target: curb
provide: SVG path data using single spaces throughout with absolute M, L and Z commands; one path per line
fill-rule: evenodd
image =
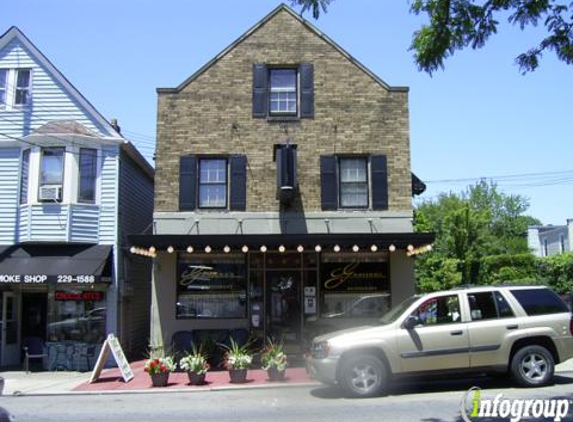
M 25 393 L 17 391 L 8 395 L 1 395 L 0 397 L 5 398 L 10 397 L 14 398 L 21 397 L 48 396 L 71 396 L 114 395 L 145 394 L 195 393 L 208 392 L 220 392 L 236 390 L 252 390 L 273 388 L 274 389 L 287 388 L 316 387 L 322 384 L 318 382 L 306 382 L 304 383 L 267 384 L 241 385 L 234 385 L 199 388 L 179 388 L 167 389 L 155 388 L 132 390 L 109 390 L 87 391 L 72 391 L 36 392 Z

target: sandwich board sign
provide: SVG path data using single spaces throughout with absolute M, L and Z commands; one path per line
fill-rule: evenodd
M 117 338 L 114 334 L 110 333 L 107 337 L 102 347 L 95 366 L 89 381 L 91 383 L 95 382 L 98 379 L 111 351 L 116 363 L 120 369 L 124 382 L 128 382 L 135 377 L 126 358 L 119 342 Z

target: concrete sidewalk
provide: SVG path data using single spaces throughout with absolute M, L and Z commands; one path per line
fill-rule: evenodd
M 223 378 L 228 377 L 225 372 L 213 372 L 210 378 L 218 380 L 204 387 L 191 387 L 183 385 L 181 381 L 176 381 L 175 385 L 165 388 L 150 388 L 148 380 L 143 388 L 141 383 L 135 383 L 131 382 L 126 384 L 117 380 L 118 370 L 114 369 L 103 370 L 101 378 L 103 382 L 91 384 L 97 388 L 86 388 L 91 372 L 84 373 L 74 372 L 35 372 L 27 373 L 23 371 L 10 371 L 0 372 L 0 376 L 5 379 L 4 395 L 46 395 L 79 394 L 133 393 L 140 392 L 152 393 L 157 392 L 196 391 L 214 390 L 230 388 L 234 389 L 241 388 L 267 388 L 315 384 L 315 382 L 304 378 L 300 372 L 303 368 L 288 368 L 293 374 L 290 382 L 266 382 L 263 370 L 249 370 L 251 382 L 246 384 L 231 384 L 222 382 Z M 557 374 L 573 373 L 573 358 L 555 367 Z M 186 374 L 174 374 L 176 380 Z M 136 362 L 132 366 L 136 370 L 140 363 Z M 109 382 L 104 379 L 113 379 Z

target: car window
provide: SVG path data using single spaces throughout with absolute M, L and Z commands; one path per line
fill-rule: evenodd
M 541 288 L 539 289 L 517 289 L 511 290 L 511 292 L 521 305 L 528 315 L 540 315 L 570 312 L 567 306 L 552 290 L 545 288 Z
M 469 303 L 470 309 L 470 313 L 472 321 L 481 320 L 496 319 L 498 318 L 498 314 L 495 301 L 492 292 L 480 292 L 478 293 L 470 293 L 467 295 Z
M 493 294 L 495 294 L 495 298 L 498 311 L 500 318 L 513 317 L 514 317 L 514 313 L 512 309 L 507 301 L 500 292 L 497 291 Z
M 453 323 L 461 321 L 461 316 L 458 295 L 452 295 L 448 296 L 443 296 L 429 299 L 420 305 L 413 315 L 417 315 L 422 325 L 432 325 Z

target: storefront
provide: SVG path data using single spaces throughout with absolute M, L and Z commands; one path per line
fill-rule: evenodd
M 154 259 L 154 285 L 152 317 L 152 343 L 169 347 L 175 333 L 183 331 L 247 329 L 250 336 L 261 339 L 269 337 L 282 338 L 288 345 L 300 347 L 315 333 L 317 321 L 327 320 L 332 321 L 344 320 L 351 325 L 363 320 L 380 318 L 394 304 L 413 293 L 413 255 L 428 248 L 433 239 L 433 234 L 411 234 L 391 235 L 307 235 L 183 236 L 175 235 L 131 236 L 133 253 L 146 255 Z
M 43 352 L 47 354 L 43 363 L 44 369 L 86 370 L 93 366 L 98 351 L 106 335 L 108 300 L 108 289 L 112 281 L 112 246 L 94 245 L 44 244 L 22 244 L 0 248 L 0 296 L 0 366 L 18 365 L 21 361 L 23 347 L 28 346 L 31 350 L 43 346 Z

